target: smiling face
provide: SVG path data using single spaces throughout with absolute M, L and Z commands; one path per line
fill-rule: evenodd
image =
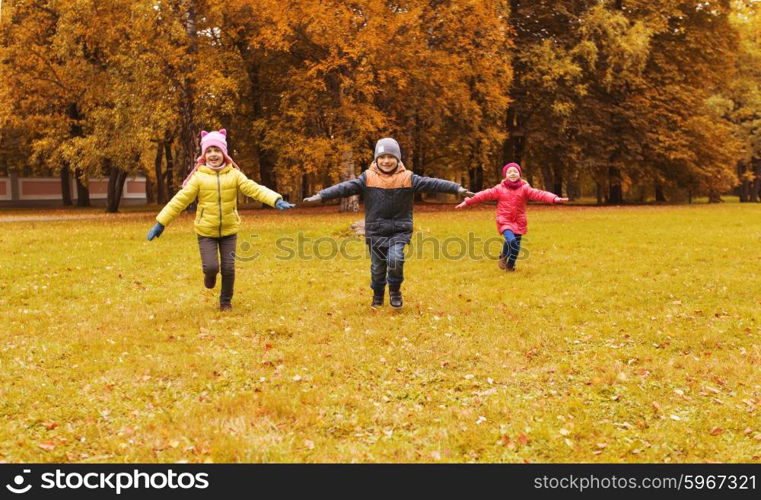
M 223 164 L 224 160 L 224 155 L 221 149 L 215 146 L 209 146 L 206 150 L 205 155 L 206 165 L 213 168 L 218 168 Z
M 520 174 L 517 168 L 513 167 L 511 167 L 507 169 L 505 176 L 506 179 L 511 182 L 515 182 L 520 179 Z
M 376 162 L 381 171 L 385 173 L 392 173 L 397 168 L 398 164 L 398 160 L 392 155 L 387 154 L 383 154 L 377 157 Z

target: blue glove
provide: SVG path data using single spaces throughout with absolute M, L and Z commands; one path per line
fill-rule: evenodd
M 281 199 L 280 199 L 276 201 L 275 207 L 279 210 L 286 210 L 295 207 L 295 205 L 287 202 Z
M 165 227 L 163 224 L 157 222 L 149 231 L 147 235 L 147 240 L 151 240 L 156 237 L 159 237 L 162 233 Z

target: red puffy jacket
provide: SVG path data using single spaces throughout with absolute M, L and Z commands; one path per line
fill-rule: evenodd
M 509 229 L 516 235 L 527 233 L 526 205 L 528 200 L 538 201 L 548 203 L 554 203 L 559 197 L 553 193 L 532 188 L 525 180 L 520 187 L 511 190 L 507 185 L 507 180 L 494 187 L 480 192 L 464 202 L 469 206 L 486 201 L 497 200 L 496 213 L 496 223 L 500 234 Z

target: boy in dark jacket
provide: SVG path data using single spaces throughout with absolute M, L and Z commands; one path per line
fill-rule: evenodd
M 364 193 L 365 213 L 365 239 L 370 249 L 371 261 L 371 287 L 373 291 L 372 308 L 383 305 L 386 282 L 389 286 L 390 305 L 395 308 L 401 308 L 403 304 L 400 288 L 403 280 L 404 246 L 410 243 L 413 227 L 413 199 L 415 191 L 428 192 L 440 192 L 472 196 L 470 192 L 456 183 L 440 179 L 419 176 L 406 169 L 402 163 L 399 144 L 393 138 L 383 138 L 376 143 L 373 164 L 357 178 L 324 189 L 314 196 L 304 199 L 305 203 L 337 198 L 341 198 Z

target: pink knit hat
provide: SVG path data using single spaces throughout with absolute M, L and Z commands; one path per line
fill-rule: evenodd
M 204 155 L 208 147 L 212 146 L 216 146 L 223 152 L 225 157 L 227 157 L 228 153 L 226 138 L 226 129 L 221 129 L 218 131 L 214 131 L 210 132 L 204 131 L 201 132 L 201 145 L 202 155 Z
M 228 151 L 226 139 L 226 129 L 221 129 L 218 131 L 214 131 L 210 132 L 204 131 L 201 132 L 201 147 L 202 153 L 196 160 L 194 167 L 182 183 L 182 187 L 185 187 L 192 176 L 198 169 L 200 166 L 205 164 L 205 153 L 208 148 L 214 146 L 218 147 L 223 153 L 225 161 L 219 169 L 221 169 L 231 164 L 236 169 L 240 170 L 240 169 L 233 159 L 228 155 Z
M 502 170 L 502 176 L 505 177 L 507 171 L 510 167 L 514 167 L 518 169 L 519 175 L 522 175 L 522 169 L 519 164 L 512 162 L 505 165 Z

